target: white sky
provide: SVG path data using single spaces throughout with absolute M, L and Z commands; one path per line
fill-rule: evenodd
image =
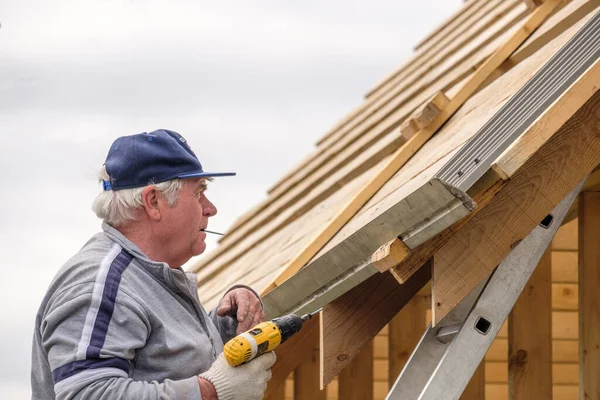
M 0 169 L 3 173 L 2 210 L 5 214 L 0 227 L 3 277 L 0 281 L 0 397 L 8 399 L 29 398 L 30 350 L 35 313 L 50 280 L 63 263 L 101 227 L 89 207 L 99 189 L 95 175 L 115 137 L 164 128 L 184 134 L 207 170 L 235 170 L 239 176 L 213 182 L 208 195 L 220 210 L 208 227 L 221 232 L 247 209 L 261 200 L 272 183 L 312 150 L 317 139 L 362 100 L 367 90 L 409 56 L 414 45 L 460 6 L 461 0 L 377 1 L 281 1 L 36 0 L 3 0 L 0 4 Z M 207 249 L 215 248 L 212 239 Z

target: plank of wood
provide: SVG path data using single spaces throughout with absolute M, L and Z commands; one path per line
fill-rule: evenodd
M 578 363 L 579 358 L 578 349 L 578 341 L 571 339 L 558 339 L 554 338 L 552 341 L 552 361 L 559 363 Z M 505 337 L 498 337 L 492 344 L 485 358 L 486 361 L 500 361 L 507 362 L 508 358 L 508 339 Z
M 465 389 L 460 398 L 462 400 L 479 400 L 485 397 L 485 377 L 486 379 L 485 363 L 482 361 L 479 366 L 475 371 L 471 379 L 467 385 Z
M 400 239 L 396 238 L 382 246 L 373 253 L 371 260 L 372 264 L 381 272 L 384 272 L 398 265 L 409 254 L 410 250 Z
M 579 336 L 578 316 L 578 312 L 572 311 L 554 311 L 552 315 L 552 336 L 554 339 L 573 340 L 577 340 Z
M 399 130 L 404 138 L 409 139 L 413 136 L 420 130 L 424 128 L 435 119 L 436 116 L 440 113 L 442 109 L 446 107 L 450 101 L 446 95 L 442 92 L 438 92 L 430 99 L 418 108 L 401 124 Z
M 600 374 L 600 296 L 598 288 L 600 287 L 600 246 L 598 246 L 598 238 L 600 234 L 600 192 L 585 192 L 580 195 L 579 220 L 579 345 L 580 355 L 579 374 L 581 378 L 580 398 L 600 399 L 600 383 L 598 378 Z
M 349 219 L 353 217 L 356 213 L 408 160 L 456 111 L 475 91 L 479 86 L 514 50 L 520 46 L 523 42 L 543 21 L 554 9 L 560 0 L 546 0 L 546 2 L 535 11 L 531 15 L 510 39 L 493 54 L 483 65 L 479 67 L 470 80 L 427 127 L 421 130 L 394 153 L 388 163 L 336 216 L 288 266 L 286 270 L 267 287 L 267 292 L 293 275 L 313 257 L 338 231 Z
M 543 255 L 512 310 L 509 316 L 509 367 L 508 371 L 509 393 L 511 399 L 552 398 L 552 348 L 551 327 L 552 301 L 551 280 L 551 251 L 549 247 Z
M 552 283 L 552 309 L 556 311 L 576 311 L 578 308 L 578 287 L 576 283 Z
M 372 400 L 374 393 L 373 385 L 374 381 L 373 344 L 372 340 L 365 344 L 356 357 L 340 372 L 339 379 L 339 398 L 351 400 Z
M 525 3 L 530 10 L 533 10 L 540 6 L 543 2 L 543 0 L 524 0 Z
M 466 294 L 497 265 L 503 260 L 517 241 L 525 237 L 552 209 L 559 202 L 588 174 L 600 163 L 600 141 L 595 135 L 595 126 L 600 123 L 600 94 L 597 93 L 531 157 L 525 163 L 488 205 L 457 231 L 447 243 L 436 253 L 434 267 L 433 298 L 433 310 L 435 323 L 439 322 Z
M 265 400 L 285 400 L 285 391 L 286 387 L 285 382 L 282 382 L 282 383 L 277 386 L 276 386 L 270 391 L 268 396 L 265 396 Z
M 388 335 L 378 334 L 374 339 L 374 359 L 388 359 L 389 344 L 388 343 Z
M 285 382 L 287 378 L 305 358 L 312 358 L 314 350 L 319 344 L 319 318 L 313 318 L 304 324 L 300 332 L 279 346 L 276 350 L 277 360 L 271 370 L 272 377 L 267 386 L 265 396 L 269 396 L 273 393 L 277 392 L 279 386 Z
M 426 312 L 428 305 L 428 299 L 422 296 L 414 296 L 398 313 L 388 324 L 389 356 L 389 374 L 388 381 L 391 387 L 396 380 L 422 336 L 423 336 L 426 317 Z
M 578 281 L 578 257 L 576 251 L 553 251 L 552 256 L 552 270 L 553 282 L 569 284 L 576 284 Z
M 319 388 L 319 365 L 318 356 L 319 352 L 318 347 L 313 349 L 309 357 L 304 359 L 296 368 L 294 372 L 294 400 L 326 400 L 327 392 Z
M 578 223 L 576 219 L 561 227 L 553 239 L 552 245 L 554 250 L 561 251 L 570 251 L 572 255 L 574 255 L 577 260 L 578 240 Z
M 344 367 L 350 363 L 366 342 L 372 339 L 430 279 L 431 267 L 424 267 L 417 273 L 404 285 L 398 285 L 394 277 L 388 273 L 376 274 L 347 293 L 325 307 L 321 313 L 321 388 L 330 382 Z

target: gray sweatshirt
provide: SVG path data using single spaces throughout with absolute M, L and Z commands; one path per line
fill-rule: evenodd
M 197 375 L 207 370 L 222 350 L 224 343 L 235 335 L 237 321 L 230 317 L 217 317 L 215 309 L 208 315 L 198 300 L 196 275 L 149 259 L 131 242 L 115 229 L 103 223 L 103 232 L 97 234 L 71 259 L 62 267 L 51 284 L 37 314 L 33 343 L 31 380 L 33 399 L 201 399 Z

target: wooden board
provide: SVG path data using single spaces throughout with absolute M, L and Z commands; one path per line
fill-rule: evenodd
M 364 344 L 372 339 L 430 279 L 431 267 L 424 267 L 417 273 L 404 285 L 398 285 L 394 277 L 387 273 L 377 274 L 372 277 L 325 307 L 321 313 L 321 388 L 330 382 L 358 353 Z
M 598 399 L 600 394 L 600 342 L 600 248 L 598 241 L 600 234 L 600 192 L 585 192 L 580 195 L 579 208 L 579 321 L 580 365 L 579 373 L 581 377 L 581 398 Z M 600 125 L 596 125 L 597 130 Z
M 433 304 L 434 322 L 438 322 L 482 279 L 497 265 L 503 260 L 517 241 L 523 238 L 588 174 L 600 163 L 600 141 L 595 135 L 595 127 L 600 121 L 600 95 L 596 94 L 531 157 L 525 163 L 488 205 L 458 231 L 454 235 L 436 254 L 433 278 Z
M 327 396 L 326 390 L 321 390 L 319 386 L 319 372 L 318 347 L 314 347 L 312 352 L 310 352 L 308 357 L 304 357 L 304 359 L 296 368 L 294 372 L 294 400 L 325 400 Z
M 517 301 L 509 316 L 509 365 L 508 374 L 509 392 L 511 399 L 552 398 L 552 348 L 551 327 L 552 301 L 551 278 L 551 248 L 548 248 L 544 254 Z
M 340 373 L 338 381 L 339 389 L 339 398 L 347 400 L 372 400 L 374 393 L 373 387 L 374 381 L 373 342 L 369 340 L 355 358 Z

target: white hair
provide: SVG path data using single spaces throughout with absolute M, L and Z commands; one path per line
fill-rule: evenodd
M 135 188 L 103 191 L 97 196 L 92 205 L 92 209 L 96 215 L 110 225 L 116 227 L 134 219 L 134 211 L 143 206 L 142 194 L 144 187 Z M 180 178 L 167 181 L 155 184 L 149 183 L 155 186 L 158 191 L 164 195 L 169 206 L 174 206 L 182 185 Z M 110 180 L 110 178 L 104 165 L 100 171 L 99 178 L 100 182 Z

